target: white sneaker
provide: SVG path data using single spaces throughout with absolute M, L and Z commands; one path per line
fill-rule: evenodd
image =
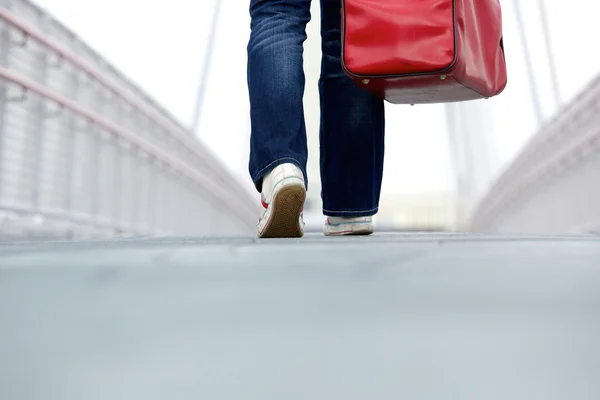
M 356 217 L 352 218 L 332 217 L 328 217 L 324 226 L 324 234 L 327 236 L 361 235 L 371 235 L 374 231 L 372 217 Z
M 303 237 L 304 231 L 303 208 L 306 197 L 306 190 L 304 176 L 300 168 L 294 164 L 286 163 L 278 166 L 264 176 L 263 180 L 261 197 L 262 207 L 262 215 L 257 226 L 257 233 L 259 238 Z

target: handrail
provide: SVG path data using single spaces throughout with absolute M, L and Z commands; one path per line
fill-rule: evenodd
M 0 203 L 0 212 L 7 212 L 15 214 L 34 215 L 41 215 L 45 218 L 78 224 L 84 224 L 88 226 L 93 226 L 102 229 L 110 229 L 119 231 L 132 233 L 136 235 L 147 235 L 166 234 L 161 231 L 160 232 L 145 228 L 142 228 L 133 224 L 125 225 L 113 222 L 105 223 L 88 214 L 76 213 L 68 213 L 64 210 L 59 211 L 46 209 L 38 211 L 31 210 L 25 207 L 12 205 L 8 206 Z M 2 229 L 0 225 L 0 234 Z
M 519 154 L 502 174 L 495 180 L 486 194 L 481 198 L 475 217 L 481 221 L 491 218 L 490 213 L 495 209 L 499 207 L 500 203 L 506 204 L 512 198 L 516 196 L 520 188 L 533 183 L 534 179 L 525 178 L 534 174 L 538 178 L 547 175 L 549 171 L 556 170 L 556 163 L 564 163 L 563 159 L 552 164 L 546 160 L 538 160 L 542 153 L 547 153 L 547 146 L 557 139 L 567 136 L 571 131 L 564 127 L 573 127 L 572 121 L 576 120 L 589 109 L 600 95 L 600 75 L 598 75 L 566 105 L 528 141 Z M 583 143 L 588 146 L 596 140 L 600 140 L 600 131 L 597 138 L 579 137 L 577 143 Z M 565 159 L 572 158 L 573 154 L 583 151 L 579 147 L 567 155 L 564 150 L 558 154 L 564 154 Z M 577 130 L 589 129 L 591 125 L 589 123 L 585 126 L 576 126 Z M 550 156 L 552 160 L 556 160 L 556 156 Z M 546 167 L 541 169 L 540 164 Z
M 147 154 L 152 156 L 196 182 L 202 185 L 203 188 L 220 202 L 228 205 L 232 212 L 238 216 L 243 222 L 251 221 L 256 210 L 252 210 L 247 206 L 246 213 L 242 213 L 239 207 L 239 203 L 235 203 L 230 200 L 231 196 L 218 185 L 215 184 L 203 174 L 192 168 L 186 163 L 170 155 L 160 147 L 145 139 L 129 131 L 124 129 L 68 99 L 56 94 L 35 82 L 18 74 L 14 73 L 0 66 L 0 77 L 52 101 L 65 108 L 87 119 L 101 127 L 116 137 L 121 137 L 135 145 Z
M 511 186 L 504 189 L 503 193 L 498 193 L 495 198 L 486 196 L 481 204 L 481 209 L 476 212 L 475 217 L 478 225 L 489 220 L 494 218 L 493 213 L 495 210 L 500 209 L 518 196 L 522 189 L 529 187 L 540 181 L 551 174 L 560 172 L 575 160 L 584 157 L 588 154 L 590 149 L 600 147 L 600 127 L 596 127 L 588 126 L 588 131 L 576 142 L 556 153 L 553 157 L 522 176 L 516 182 L 512 182 Z
M 95 68 L 88 63 L 57 44 L 24 22 L 20 20 L 6 9 L 0 7 L 0 18 L 19 30 L 28 36 L 51 50 L 61 57 L 88 74 L 107 88 L 114 94 L 122 99 L 137 111 L 144 115 L 154 123 L 169 133 L 185 147 L 192 151 L 209 164 L 214 173 L 218 171 L 214 166 L 221 164 L 215 157 L 195 139 L 186 133 L 182 133 L 182 128 L 177 126 L 162 115 L 158 115 L 147 105 L 126 93 L 116 84 L 102 74 Z M 238 180 L 223 168 L 219 168 L 221 175 L 228 178 L 235 185 L 235 189 L 240 199 L 245 199 L 250 194 L 240 187 Z
M 531 166 L 532 159 L 540 154 L 540 146 L 546 146 L 553 141 L 566 134 L 562 128 L 570 124 L 571 121 L 575 120 L 584 112 L 589 109 L 589 102 L 597 98 L 600 94 L 600 74 L 595 79 L 591 80 L 589 84 L 570 102 L 559 111 L 548 123 L 544 124 L 524 146 L 520 153 L 492 185 L 492 189 L 487 195 L 491 197 L 496 197 L 504 191 L 509 190 L 510 184 L 514 179 L 522 175 L 522 169 L 529 165 Z

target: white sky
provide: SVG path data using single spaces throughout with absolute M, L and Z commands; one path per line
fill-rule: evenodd
M 39 4 L 69 27 L 163 105 L 185 124 L 190 124 L 214 4 L 214 0 L 172 0 L 168 1 L 130 0 L 36 0 Z M 249 184 L 247 169 L 248 152 L 248 103 L 246 81 L 246 48 L 249 32 L 248 0 L 222 0 L 223 4 L 207 96 L 199 137 L 245 182 Z M 418 193 L 452 189 L 454 185 L 448 155 L 444 114 L 440 106 L 390 106 L 387 110 L 387 153 L 384 192 L 405 192 Z M 600 4 L 591 0 L 546 0 L 558 75 L 563 99 L 567 101 L 600 71 L 600 53 L 594 45 Z M 503 95 L 488 101 L 492 109 L 494 134 L 488 138 L 494 145 L 500 164 L 506 165 L 536 128 L 521 44 L 516 27 L 513 1 L 506 0 L 502 2 L 504 16 L 505 46 L 509 68 L 509 84 Z M 548 118 L 555 111 L 551 96 L 549 74 L 537 9 L 537 0 L 521 0 L 521 6 L 526 23 L 536 80 L 542 96 L 545 113 Z M 307 72 L 307 100 L 317 102 L 315 67 Z M 307 43 L 307 60 L 318 60 L 318 35 L 311 35 Z M 311 135 L 315 135 L 316 115 L 310 114 L 307 122 Z M 318 33 L 314 20 L 308 33 Z

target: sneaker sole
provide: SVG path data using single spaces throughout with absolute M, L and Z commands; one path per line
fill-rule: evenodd
M 349 231 L 341 232 L 337 232 L 331 233 L 325 232 L 323 233 L 327 236 L 365 236 L 370 235 L 374 233 L 374 230 L 368 229 L 364 229 L 366 230 Z
M 303 237 L 303 230 L 300 226 L 299 220 L 304 204 L 306 197 L 306 189 L 298 184 L 297 186 L 287 186 L 278 191 L 272 201 L 271 205 L 272 209 L 270 218 L 262 233 L 258 236 L 261 238 L 282 238 Z

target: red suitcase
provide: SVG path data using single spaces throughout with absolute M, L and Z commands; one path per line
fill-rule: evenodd
M 487 98 L 497 95 L 503 91 L 507 82 L 507 76 L 502 39 L 502 16 L 499 0 L 342 0 L 342 62 L 345 72 L 361 87 L 395 104 L 442 103 Z

